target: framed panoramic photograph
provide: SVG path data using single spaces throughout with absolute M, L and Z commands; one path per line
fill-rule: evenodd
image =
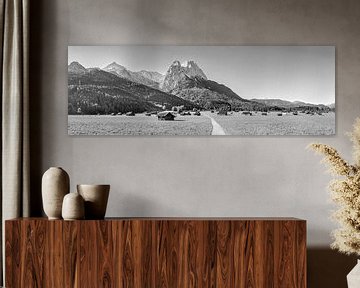
M 335 123 L 335 46 L 68 46 L 68 135 L 157 135 L 162 136 L 251 135 L 334 135 L 336 130 Z

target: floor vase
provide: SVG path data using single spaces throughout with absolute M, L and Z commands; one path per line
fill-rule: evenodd
M 359 288 L 360 286 L 360 259 L 359 261 L 358 259 L 357 264 L 350 272 L 347 276 L 347 278 L 348 288 Z

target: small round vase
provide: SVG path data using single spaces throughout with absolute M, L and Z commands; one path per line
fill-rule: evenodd
M 80 194 L 75 192 L 76 193 L 70 193 L 66 195 L 65 196 L 63 200 L 62 209 L 62 216 L 64 220 L 78 220 L 83 219 L 85 215 L 84 206 L 84 201 L 81 195 Z
M 82 196 L 85 202 L 85 219 L 104 219 L 106 212 L 107 205 L 109 194 L 110 189 L 110 185 L 93 185 L 81 184 L 77 185 L 77 189 L 78 193 Z
M 62 205 L 63 199 L 65 195 L 69 193 L 69 187 L 70 181 L 69 176 L 66 171 L 59 167 L 51 167 L 43 174 L 42 181 L 42 194 L 43 206 L 45 213 L 49 219 L 61 219 Z

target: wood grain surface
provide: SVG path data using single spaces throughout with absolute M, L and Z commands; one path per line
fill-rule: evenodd
M 266 287 L 302 288 L 306 287 L 306 221 L 294 219 L 230 219 L 205 219 L 147 218 L 76 221 L 49 220 L 40 218 L 24 218 L 6 221 L 6 287 L 83 287 L 87 288 L 112 287 L 167 287 L 171 288 L 196 287 L 232 287 L 249 288 Z

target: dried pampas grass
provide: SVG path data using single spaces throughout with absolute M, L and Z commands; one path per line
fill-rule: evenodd
M 312 149 L 317 153 L 324 155 L 324 161 L 329 167 L 331 172 L 336 178 L 332 180 L 329 186 L 332 200 L 338 205 L 338 210 L 334 213 L 332 218 L 343 226 L 332 233 L 334 240 L 331 247 L 347 254 L 356 254 L 360 256 L 360 118 L 357 118 L 354 124 L 352 133 L 349 134 L 350 138 L 353 143 L 353 155 L 355 164 L 351 165 L 340 156 L 336 149 L 324 144 L 314 143 L 307 146 Z

